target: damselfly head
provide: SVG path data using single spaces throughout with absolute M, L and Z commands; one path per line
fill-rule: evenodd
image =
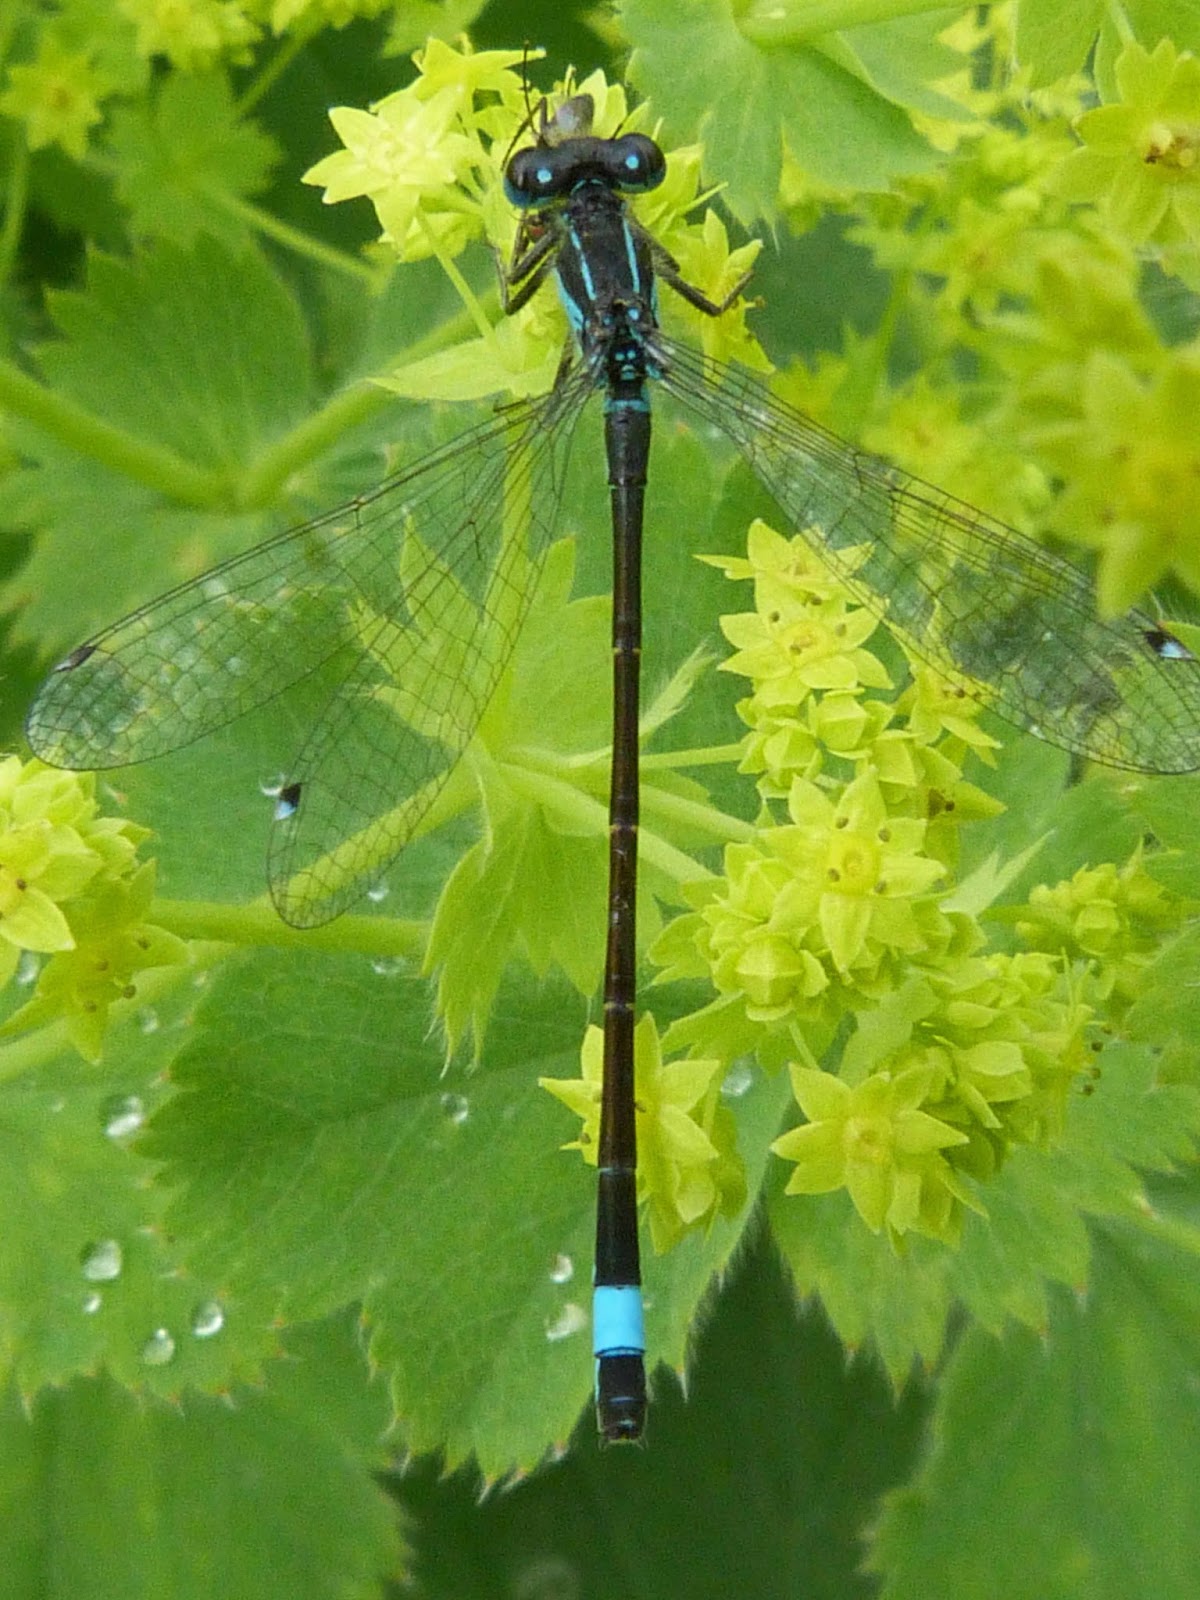
M 517 151 L 507 163 L 504 180 L 506 197 L 518 209 L 529 211 L 552 206 L 586 183 L 597 183 L 620 195 L 644 193 L 662 182 L 666 169 L 665 157 L 655 141 L 643 133 L 629 133 L 603 139 L 579 128 L 590 127 L 594 107 L 591 95 L 581 94 L 564 103 L 539 133 L 537 143 Z

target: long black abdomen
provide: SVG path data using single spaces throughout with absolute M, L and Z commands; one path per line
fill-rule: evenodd
M 604 1072 L 600 1135 L 595 1269 L 594 1350 L 597 1360 L 597 1420 L 604 1439 L 635 1440 L 643 1433 L 646 1405 L 636 1193 L 637 1144 L 634 1087 L 634 1010 L 636 994 L 636 888 L 638 828 L 638 728 L 641 639 L 641 549 L 645 487 L 650 439 L 650 416 L 642 382 L 615 381 L 606 403 L 605 428 L 614 541 L 613 648 L 613 747 L 610 795 L 609 913 L 604 988 Z

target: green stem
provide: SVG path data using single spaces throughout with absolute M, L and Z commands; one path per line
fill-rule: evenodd
M 574 783 L 553 777 L 549 773 L 498 761 L 497 767 L 515 791 L 566 820 L 573 830 L 587 830 L 599 835 L 607 834 L 609 823 L 608 803 L 583 792 Z M 713 876 L 687 853 L 673 846 L 650 828 L 639 831 L 639 859 L 657 867 L 676 882 L 685 883 Z M 674 821 L 685 820 L 689 826 L 706 826 L 708 831 L 714 831 L 712 819 L 722 815 L 693 802 L 681 801 L 677 810 L 672 804 L 656 805 L 660 795 L 648 788 L 642 792 L 642 807 L 647 814 L 659 814 Z M 736 831 L 749 826 L 722 816 L 721 821 Z M 678 801 L 679 797 L 669 796 L 668 802 Z M 719 836 L 727 837 L 722 829 Z
M 419 204 L 415 213 L 417 222 L 430 247 L 432 253 L 459 296 L 482 338 L 489 344 L 494 340 L 495 332 L 493 324 L 486 316 L 480 303 L 454 261 L 445 250 Z
M 227 475 L 190 463 L 166 448 L 137 438 L 107 422 L 102 421 L 80 405 L 32 378 L 11 362 L 0 360 L 0 405 L 32 423 L 69 448 L 160 493 L 174 501 L 211 509 L 232 503 L 231 485 Z
M 273 444 L 262 450 L 239 479 L 238 503 L 246 509 L 259 509 L 273 505 L 290 479 L 328 451 L 348 432 L 369 420 L 396 401 L 387 392 L 364 380 L 336 394 L 323 406 Z
M 346 914 L 333 922 L 307 931 L 286 925 L 270 903 L 263 899 L 245 905 L 154 899 L 147 919 L 181 938 L 220 941 L 241 946 L 266 946 L 285 949 L 300 948 L 325 952 L 349 952 L 383 956 L 397 956 L 418 961 L 423 957 L 428 929 L 422 921 Z
M 365 262 L 312 238 L 309 234 L 286 223 L 259 207 L 236 196 L 217 186 L 205 186 L 203 192 L 206 200 L 246 224 L 254 231 L 300 256 L 366 285 L 373 293 L 380 285 L 382 273 Z
M 1122 44 L 1128 45 L 1136 40 L 1136 34 L 1131 24 L 1125 8 L 1118 0 L 1109 0 L 1106 9 L 1110 20 Z
M 238 502 L 248 510 L 273 505 L 286 484 L 294 475 L 328 452 L 345 434 L 398 402 L 396 396 L 372 380 L 362 380 L 336 394 L 322 407 L 257 456 L 238 482 Z M 406 365 L 462 340 L 470 325 L 466 311 L 460 311 L 403 353 Z M 399 363 L 399 357 L 383 364 L 384 371 Z
M 754 824 L 733 817 L 706 803 L 694 801 L 649 784 L 641 790 L 641 809 L 643 814 L 706 833 L 721 842 L 748 842 L 754 838 L 756 831 Z
M 265 63 L 238 98 L 236 108 L 239 117 L 246 117 L 297 56 L 307 45 L 320 29 L 320 17 L 309 13 L 307 17 L 300 18 L 290 29 L 270 60 Z
M 643 753 L 640 758 L 640 767 L 643 772 L 666 769 L 672 771 L 714 765 L 734 764 L 740 761 L 744 753 L 741 742 L 721 746 L 699 747 L 687 750 Z

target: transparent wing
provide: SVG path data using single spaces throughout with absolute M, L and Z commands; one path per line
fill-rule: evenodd
M 194 742 L 326 668 L 336 683 L 283 788 L 270 848 L 271 895 L 285 921 L 309 927 L 334 917 L 359 897 L 411 837 L 476 728 L 520 631 L 557 515 L 573 424 L 593 385 L 585 373 L 575 370 L 546 395 L 515 405 L 344 507 L 286 532 L 166 594 L 105 630 L 66 658 L 44 685 L 27 716 L 26 732 L 35 753 L 54 766 L 106 769 L 148 759 Z
M 976 694 L 1006 719 L 1052 744 L 1116 767 L 1155 772 L 1182 772 L 1200 768 L 1200 663 L 1153 619 L 1136 611 L 1111 621 L 1097 618 L 1089 577 L 1027 537 L 925 482 L 847 444 L 773 396 L 760 380 L 656 336 L 664 368 L 663 383 L 682 404 L 729 437 L 801 535 L 862 603 L 881 616 L 921 660 L 974 681 Z

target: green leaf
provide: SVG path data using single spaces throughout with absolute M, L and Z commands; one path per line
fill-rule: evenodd
M 555 1433 L 565 1437 L 590 1381 L 585 1338 L 546 1336 L 579 1285 L 558 1286 L 550 1276 L 557 1255 L 578 1251 L 591 1186 L 557 1150 L 555 1107 L 535 1086 L 539 1071 L 562 1071 L 582 1026 L 559 1004 L 553 1027 L 542 1016 L 521 1031 L 521 1048 L 496 1024 L 480 1072 L 447 1074 L 429 1031 L 426 985 L 389 968 L 376 972 L 366 958 L 290 954 L 253 956 L 223 972 L 203 1007 L 204 1032 L 172 1070 L 185 1093 L 157 1119 L 150 1144 L 182 1191 L 171 1210 L 171 1226 L 191 1257 L 236 1294 L 253 1286 L 276 1296 L 281 1317 L 304 1320 L 363 1298 L 375 1363 L 387 1370 L 406 1437 L 415 1449 L 445 1445 L 452 1461 L 475 1449 L 492 1471 L 535 1460 Z M 513 1353 L 510 1369 L 497 1363 L 497 1349 Z
M 350 1375 L 365 1394 L 361 1362 L 349 1329 L 297 1341 L 299 1364 L 317 1365 L 324 1379 L 319 1405 L 296 1384 L 284 1381 L 268 1391 L 240 1391 L 225 1401 L 190 1397 L 182 1409 L 141 1403 L 107 1379 L 80 1380 L 40 1395 L 31 1415 L 23 1415 L 11 1393 L 0 1415 L 0 1556 L 7 1594 L 57 1600 L 113 1600 L 113 1596 L 205 1600 L 220 1594 L 247 1600 L 368 1600 L 395 1570 L 401 1554 L 394 1513 L 371 1477 L 386 1416 L 378 1384 L 370 1407 L 345 1382 Z
M 1189 1088 L 1159 1084 L 1150 1052 L 1117 1046 L 1104 1053 L 1102 1077 L 1093 1094 L 1072 1103 L 1065 1139 L 1051 1150 L 1019 1149 L 996 1178 L 977 1191 L 987 1215 L 967 1217 L 960 1248 L 949 1251 L 917 1238 L 898 1256 L 884 1237 L 867 1234 L 845 1194 L 800 1198 L 783 1196 L 773 1181 L 769 1212 L 773 1232 L 802 1291 L 817 1290 L 843 1340 L 854 1348 L 870 1338 L 895 1382 L 901 1383 L 915 1359 L 930 1365 L 939 1354 L 954 1303 L 961 1302 L 980 1325 L 998 1332 L 1010 1317 L 1036 1329 L 1045 1322 L 1049 1284 L 1082 1285 L 1088 1277 L 1089 1247 L 1086 1223 L 1088 1217 L 1137 1214 L 1142 1185 L 1133 1167 L 1163 1172 L 1192 1159 L 1200 1132 L 1200 1097 Z
M 138 441 L 168 448 L 183 462 L 211 470 L 214 501 L 264 446 L 303 418 L 312 392 L 311 354 L 296 303 L 254 251 L 230 252 L 214 240 L 200 240 L 190 252 L 164 243 L 131 263 L 93 256 L 86 291 L 58 292 L 49 301 L 62 338 L 41 348 L 39 361 L 52 394 L 77 403 Z M 76 446 L 25 424 L 14 431 L 32 464 L 0 481 L 0 505 L 9 521 L 40 531 L 30 562 L 5 592 L 26 602 L 19 629 L 23 638 L 72 642 L 182 577 L 245 545 L 253 531 L 267 531 L 261 518 L 174 506 L 114 465 L 80 454 Z
M 496 1559 L 530 1579 L 582 1597 L 613 1594 L 615 1550 L 636 1551 L 624 1590 L 646 1600 L 689 1595 L 711 1600 L 731 1592 L 727 1573 L 736 1573 L 735 1592 L 761 1600 L 868 1600 L 873 1586 L 861 1576 L 860 1530 L 882 1489 L 901 1481 L 919 1443 L 927 1401 L 917 1384 L 899 1405 L 871 1362 L 849 1360 L 818 1305 L 800 1305 L 766 1242 L 753 1236 L 731 1264 L 720 1296 L 707 1311 L 689 1350 L 686 1400 L 675 1381 L 657 1382 L 646 1450 L 598 1451 L 586 1417 L 564 1461 L 480 1502 L 476 1481 L 467 1472 L 447 1480 L 436 1461 L 418 1463 L 395 1483 L 397 1500 L 413 1522 L 414 1562 L 427 1595 L 465 1600 L 495 1600 Z
M 485 6 L 487 0 L 410 0 L 393 14 L 386 53 L 393 56 L 404 56 L 421 47 L 432 37 L 452 42 L 472 24 Z
M 173 74 L 160 80 L 157 98 L 151 103 L 136 102 L 114 112 L 108 143 L 115 161 L 118 197 L 128 206 L 132 233 L 145 238 L 165 238 L 190 247 L 200 235 L 216 235 L 230 246 L 244 248 L 248 238 L 247 224 L 223 202 L 256 194 L 264 188 L 280 154 L 273 140 L 239 115 L 225 74 L 215 71 L 206 76 Z
M 911 1600 L 937 1593 L 963 1600 L 994 1600 L 1018 1594 L 1045 1597 L 1154 1594 L 1160 1600 L 1191 1597 L 1200 1560 L 1200 1431 L 1194 1332 L 1200 1312 L 1200 1283 L 1195 1246 L 1180 1248 L 1133 1224 L 1107 1227 L 1099 1238 L 1090 1292 L 1084 1305 L 1058 1294 L 1047 1333 L 1019 1330 L 998 1342 L 979 1332 L 968 1333 L 947 1371 L 927 1461 L 911 1487 L 892 1494 L 874 1542 L 871 1566 L 886 1575 L 882 1593 L 889 1600 Z M 1053 1506 L 1053 1515 L 1034 1515 L 1036 1505 Z
M 1081 4 L 1073 0 L 1022 0 L 1017 10 L 1016 55 L 1022 66 L 1030 69 L 1032 86 L 1042 87 L 1081 69 L 1106 13 L 1103 0 L 1086 0 Z
M 1129 1013 L 1128 1026 L 1131 1038 L 1168 1052 L 1173 1070 L 1191 1082 L 1196 1082 L 1197 1045 L 1200 1040 L 1200 988 L 1195 980 L 1200 967 L 1200 925 L 1192 923 L 1164 948 L 1153 963 L 1145 971 L 1138 995 Z
M 870 1344 L 897 1389 L 906 1381 L 916 1360 L 932 1367 L 941 1353 L 952 1301 L 947 1279 L 951 1260 L 946 1248 L 915 1238 L 903 1257 L 896 1253 L 883 1235 L 869 1233 L 845 1192 L 804 1198 L 801 1203 L 782 1194 L 784 1177 L 772 1175 L 767 1209 L 772 1232 L 801 1294 L 817 1293 L 842 1343 L 852 1350 Z
M 551 548 L 535 600 L 519 638 L 511 666 L 481 725 L 482 752 L 473 766 L 486 814 L 483 836 L 461 859 L 444 885 L 430 933 L 425 969 L 439 973 L 437 1010 L 453 1050 L 469 1028 L 479 1046 L 506 961 L 521 951 L 541 978 L 556 962 L 582 995 L 595 993 L 602 971 L 607 895 L 608 789 L 611 704 L 611 602 L 603 597 L 570 600 L 575 554 L 574 541 L 560 540 Z M 655 803 L 671 794 L 702 805 L 707 797 L 702 787 L 670 772 L 646 775 L 642 787 L 643 892 L 638 905 L 643 946 L 657 931 L 654 895 L 677 900 L 679 883 L 655 861 Z M 679 450 L 664 450 L 664 479 L 673 487 Z M 426 648 L 446 657 L 435 632 Z M 685 579 L 696 580 L 702 570 L 697 564 Z M 684 676 L 688 687 L 698 675 L 695 668 Z
M 5 1219 L 0 1254 L 0 1308 L 5 1366 L 25 1396 L 102 1367 L 129 1388 L 174 1397 L 186 1386 L 211 1392 L 258 1374 L 263 1358 L 276 1348 L 267 1302 L 250 1286 L 236 1304 L 224 1298 L 217 1280 L 187 1273 L 163 1228 L 166 1193 L 152 1185 L 152 1169 L 140 1153 L 135 1131 L 164 1097 L 163 1074 L 187 1030 L 192 977 L 146 973 L 140 981 L 141 995 L 109 1040 L 109 1067 L 103 1076 L 67 1048 L 54 1060 L 47 1032 L 2 1047 L 0 1209 Z M 220 1307 L 221 1328 L 207 1333 L 214 1306 Z
M 604 927 L 606 903 L 605 856 L 602 838 L 573 838 L 549 828 L 538 807 L 512 807 L 507 816 L 491 812 L 489 836 L 464 855 L 445 884 L 430 934 L 426 965 L 439 973 L 437 1008 L 452 1049 L 470 1027 L 477 1049 L 482 1042 L 489 1015 L 506 963 L 522 948 L 538 976 L 544 976 L 555 959 L 580 993 L 590 996 L 599 979 L 602 953 L 598 932 Z
M 928 69 L 929 57 L 914 50 L 916 35 L 860 29 L 845 40 L 831 35 L 814 43 L 757 43 L 722 0 L 624 0 L 619 12 L 634 47 L 628 76 L 653 103 L 672 139 L 704 138 L 707 170 L 728 187 L 723 191 L 734 214 L 743 222 L 776 214 L 784 140 L 800 166 L 821 182 L 860 189 L 886 188 L 891 176 L 923 170 L 934 162 L 933 151 L 914 130 L 903 103 L 929 108 L 926 84 L 905 74 L 894 46 L 903 38 L 913 64 Z M 866 40 L 865 60 L 851 53 L 860 33 Z M 682 59 L 690 64 L 686 74 L 678 70 Z
M 215 467 L 238 466 L 265 436 L 303 415 L 312 393 L 311 360 L 306 331 L 296 303 L 262 257 L 254 249 L 233 249 L 203 238 L 187 250 L 164 242 L 128 262 L 97 254 L 90 260 L 87 290 L 52 293 L 48 304 L 62 338 L 39 348 L 39 362 L 47 381 L 70 397 L 103 412 L 108 421 L 176 450 L 188 460 Z
M 553 1441 L 567 1438 L 591 1388 L 589 1273 L 594 1225 L 594 1178 L 576 1154 L 558 1148 L 575 1133 L 570 1115 L 536 1085 L 538 1077 L 575 1075 L 585 1016 L 578 999 L 548 983 L 504 987 L 477 1071 L 445 1070 L 443 1054 L 430 1036 L 425 984 L 360 958 L 292 952 L 252 956 L 223 968 L 206 995 L 197 1036 L 173 1065 L 172 1080 L 182 1091 L 156 1118 L 147 1146 L 179 1193 L 169 1209 L 168 1225 L 192 1273 L 223 1285 L 231 1306 L 244 1294 L 272 1297 L 284 1319 L 310 1319 L 362 1298 L 374 1363 L 388 1374 L 403 1437 L 413 1450 L 441 1448 L 451 1464 L 474 1452 L 486 1475 L 533 1464 Z M 648 1263 L 650 1356 L 681 1365 L 697 1304 L 742 1234 L 742 1217 Z M 776 1095 L 756 1089 L 741 1100 L 753 1188 L 759 1181 L 768 1128 L 779 1119 Z
M 1114 72 L 1115 64 L 1128 42 L 1130 34 L 1150 51 L 1164 38 L 1169 39 L 1180 49 L 1190 49 L 1194 54 L 1200 47 L 1200 15 L 1191 0 L 1132 0 L 1123 12 L 1121 26 L 1106 12 L 1094 55 L 1093 70 L 1103 102 L 1110 102 L 1121 99 Z

